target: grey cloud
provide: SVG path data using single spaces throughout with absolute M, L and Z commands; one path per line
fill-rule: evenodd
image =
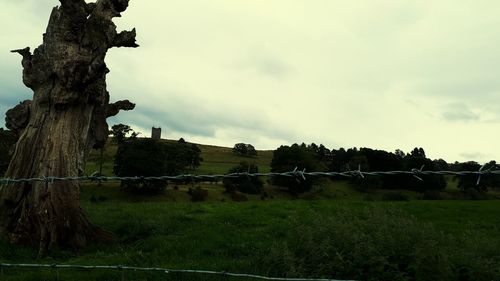
M 159 126 L 163 128 L 165 132 L 171 132 L 209 137 L 215 137 L 218 130 L 226 130 L 251 132 L 273 138 L 288 139 L 296 136 L 292 129 L 282 128 L 278 125 L 267 119 L 266 114 L 261 112 L 252 112 L 252 109 L 240 108 L 233 108 L 221 105 L 217 108 L 207 107 L 204 102 L 199 100 L 191 102 L 181 97 L 190 95 L 175 93 L 171 91 L 165 90 L 171 97 L 168 103 L 165 103 L 163 107 L 158 106 L 160 103 L 155 104 L 150 102 L 141 103 L 141 100 L 136 100 L 137 106 L 133 111 L 121 113 L 130 121 L 123 121 L 142 128 L 149 128 L 153 126 Z M 123 119 L 119 116 L 115 121 Z
M 456 103 L 454 104 L 450 104 L 447 109 L 442 115 L 443 118 L 448 121 L 453 122 L 460 122 L 479 121 L 481 116 L 477 114 L 470 109 L 464 104 L 460 103 Z
M 295 69 L 289 64 L 280 58 L 269 55 L 259 55 L 248 56 L 243 62 L 237 63 L 236 68 L 240 70 L 247 71 L 255 72 L 263 76 L 270 77 L 276 79 L 280 79 L 284 78 L 290 74 Z
M 484 154 L 479 152 L 464 152 L 460 154 L 460 156 L 471 161 L 477 161 L 478 159 L 482 159 L 486 157 L 487 155 Z
M 277 59 L 266 58 L 260 60 L 255 63 L 256 69 L 261 73 L 265 75 L 268 75 L 277 78 L 282 78 L 287 75 L 290 71 L 290 66 L 285 63 L 284 62 Z

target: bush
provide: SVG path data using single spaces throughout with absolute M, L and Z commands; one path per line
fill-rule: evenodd
M 258 194 L 262 191 L 263 185 L 263 181 L 257 177 L 242 176 L 235 178 L 224 178 L 223 182 L 226 192 L 231 193 L 238 191 L 249 194 Z M 241 162 L 238 166 L 231 168 L 228 172 L 229 174 L 236 173 L 246 173 L 244 172 L 253 173 L 258 173 L 258 168 L 256 165 L 245 162 Z
M 205 201 L 208 197 L 208 191 L 198 186 L 199 187 L 193 188 L 189 188 L 188 194 L 190 195 L 192 203 L 193 202 L 201 202 Z

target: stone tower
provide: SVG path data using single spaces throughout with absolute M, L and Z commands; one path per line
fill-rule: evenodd
M 157 140 L 161 139 L 161 128 L 158 128 L 152 127 L 152 131 L 151 138 L 154 139 L 159 139 Z

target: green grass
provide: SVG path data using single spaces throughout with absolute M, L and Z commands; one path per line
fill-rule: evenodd
M 32 249 L 0 243 L 0 260 L 4 262 L 29 262 L 114 265 L 119 264 L 135 266 L 157 266 L 182 269 L 204 269 L 263 274 L 269 274 L 273 270 L 262 263 L 262 259 L 271 254 L 270 249 L 276 249 L 284 240 L 293 245 L 301 242 L 292 240 L 296 226 L 304 226 L 311 225 L 320 218 L 334 218 L 346 211 L 363 216 L 363 210 L 370 208 L 381 210 L 401 210 L 405 216 L 417 225 L 430 224 L 436 229 L 436 233 L 445 233 L 457 239 L 465 233 L 473 232 L 477 237 L 490 237 L 496 241 L 500 235 L 500 204 L 496 201 L 420 201 L 398 202 L 370 202 L 354 200 L 333 201 L 329 200 L 310 201 L 296 200 L 236 203 L 229 202 L 195 203 L 149 202 L 134 203 L 115 200 L 98 203 L 92 203 L 83 199 L 83 206 L 93 222 L 115 233 L 119 240 L 118 244 L 87 248 L 83 252 L 75 253 L 62 251 L 54 253 L 52 258 L 37 260 L 33 258 L 37 253 Z M 121 280 L 121 273 L 100 271 L 83 273 L 79 271 L 61 270 L 60 280 Z M 37 271 L 21 269 L 6 269 L 4 280 L 41 280 L 34 277 Z M 154 280 L 146 274 L 129 273 L 129 277 L 135 276 L 136 280 Z M 48 280 L 55 280 L 55 274 L 49 270 L 44 273 Z
M 204 145 L 200 145 L 201 155 L 204 160 L 199 168 L 197 169 L 197 173 L 204 174 L 223 174 L 229 172 L 227 171 L 243 161 L 253 163 L 259 167 L 259 172 L 270 172 L 270 166 L 272 158 L 272 151 L 258 151 L 258 155 L 254 157 L 246 157 L 235 155 L 230 148 L 221 147 Z

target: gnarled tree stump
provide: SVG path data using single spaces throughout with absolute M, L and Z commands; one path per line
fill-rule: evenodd
M 115 115 L 121 110 L 132 110 L 135 105 L 128 101 L 120 101 L 110 105 L 105 78 L 109 71 L 104 61 L 108 49 L 115 47 L 139 47 L 135 42 L 135 30 L 118 33 L 112 19 L 127 9 L 129 0 L 98 0 L 94 3 L 87 3 L 83 0 L 60 0 L 61 5 L 53 9 L 42 44 L 32 54 L 29 48 L 12 51 L 22 55 L 23 83 L 34 91 L 33 100 L 24 102 L 9 111 L 6 119 L 8 127 L 18 134 L 19 138 L 13 157 L 5 176 L 9 178 L 30 178 L 48 176 L 68 177 L 82 175 L 87 156 L 91 149 L 102 147 L 108 136 L 106 118 Z M 35 182 L 0 186 L 0 234 L 7 236 L 12 243 L 27 243 L 38 246 L 40 256 L 53 247 L 80 248 L 91 242 L 112 239 L 112 235 L 91 224 L 80 207 L 78 182 L 62 181 L 58 182 Z

